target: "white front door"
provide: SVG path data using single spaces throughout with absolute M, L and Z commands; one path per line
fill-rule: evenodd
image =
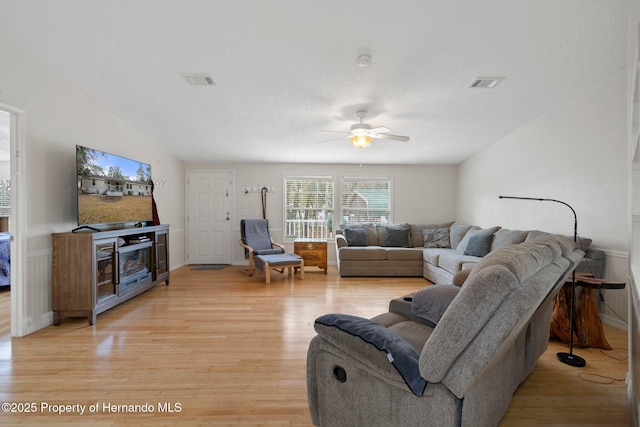
M 189 171 L 187 176 L 188 196 L 187 229 L 188 237 L 187 264 L 230 264 L 233 250 L 231 244 L 232 237 L 231 218 L 233 173 L 224 171 Z

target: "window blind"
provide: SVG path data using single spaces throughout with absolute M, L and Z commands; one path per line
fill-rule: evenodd
M 284 223 L 286 239 L 307 238 L 330 238 L 332 233 L 334 210 L 334 178 L 329 176 L 298 176 L 296 177 L 285 177 L 285 225 Z
M 371 178 L 363 177 L 344 177 L 341 181 L 341 223 L 362 222 L 387 223 L 391 221 L 391 179 L 388 177 L 375 177 Z

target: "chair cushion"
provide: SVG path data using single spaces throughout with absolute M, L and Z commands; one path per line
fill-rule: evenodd
M 423 256 L 422 251 L 418 248 L 386 248 L 386 258 L 389 260 L 419 261 L 423 261 Z
M 355 247 L 351 247 L 347 246 L 339 249 L 339 256 L 341 261 L 352 260 L 387 260 L 387 252 L 384 248 L 377 246 Z
M 272 255 L 285 253 L 283 249 L 279 247 L 274 247 L 276 248 L 262 249 L 258 250 L 254 250 L 254 254 L 257 255 Z
M 260 255 L 256 256 L 255 261 L 255 267 L 260 270 L 264 270 L 264 265 L 268 262 L 271 267 L 280 266 L 287 266 L 299 264 L 303 260 L 300 256 L 296 254 L 288 253 L 289 254 L 267 255 Z
M 462 270 L 462 266 L 466 263 L 478 262 L 481 258 L 473 256 L 467 255 L 462 254 L 458 252 L 451 252 L 447 253 L 442 253 L 439 258 L 438 262 L 438 266 L 450 273 L 455 274 Z
M 455 253 L 459 253 L 454 250 L 456 249 L 444 248 L 428 248 L 423 250 L 423 258 L 425 262 L 432 265 L 437 267 L 439 264 L 439 258 L 442 254 Z
M 241 220 L 241 227 L 243 242 L 255 251 L 253 252 L 263 250 L 272 249 L 272 241 L 269 233 L 268 222 L 267 220 L 252 220 L 248 219 L 246 220 Z

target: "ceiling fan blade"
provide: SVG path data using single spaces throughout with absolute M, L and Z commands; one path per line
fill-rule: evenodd
M 369 130 L 369 132 L 374 134 L 390 132 L 391 131 L 387 128 L 383 127 L 377 127 Z
M 407 136 L 392 135 L 390 134 L 376 134 L 371 136 L 374 138 L 381 139 L 393 140 L 406 142 L 411 138 Z
M 346 131 L 342 131 L 326 130 L 321 130 L 321 132 L 327 132 L 336 133 L 349 134 L 352 132 Z
M 334 138 L 318 141 L 319 142 L 327 142 L 334 141 L 342 139 L 348 138 L 348 136 L 341 136 L 339 137 Z

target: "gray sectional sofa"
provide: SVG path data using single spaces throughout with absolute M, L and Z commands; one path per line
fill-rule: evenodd
M 536 230 L 529 231 L 504 229 L 498 226 L 486 228 L 451 222 L 436 224 L 402 224 L 384 225 L 368 223 L 343 224 L 335 237 L 337 266 L 341 276 L 396 276 L 423 277 L 433 283 L 448 284 L 453 283 L 456 274 L 472 269 L 484 256 L 496 250 L 515 244 L 531 241 L 549 233 Z M 591 239 L 580 238 L 577 246 L 587 254 L 575 270 L 593 273 L 595 277 L 603 277 L 604 261 L 604 251 L 590 247 Z
M 310 343 L 307 355 L 307 376 L 308 400 L 313 424 L 319 426 L 463 426 L 478 427 L 498 425 L 509 406 L 514 392 L 533 370 L 538 359 L 547 347 L 554 296 L 585 253 L 575 248 L 572 239 L 550 235 L 494 250 L 480 260 L 460 287 L 452 285 L 430 285 L 408 298 L 390 302 L 389 312 L 369 319 L 341 314 L 329 314 L 316 319 L 314 326 L 318 334 Z

